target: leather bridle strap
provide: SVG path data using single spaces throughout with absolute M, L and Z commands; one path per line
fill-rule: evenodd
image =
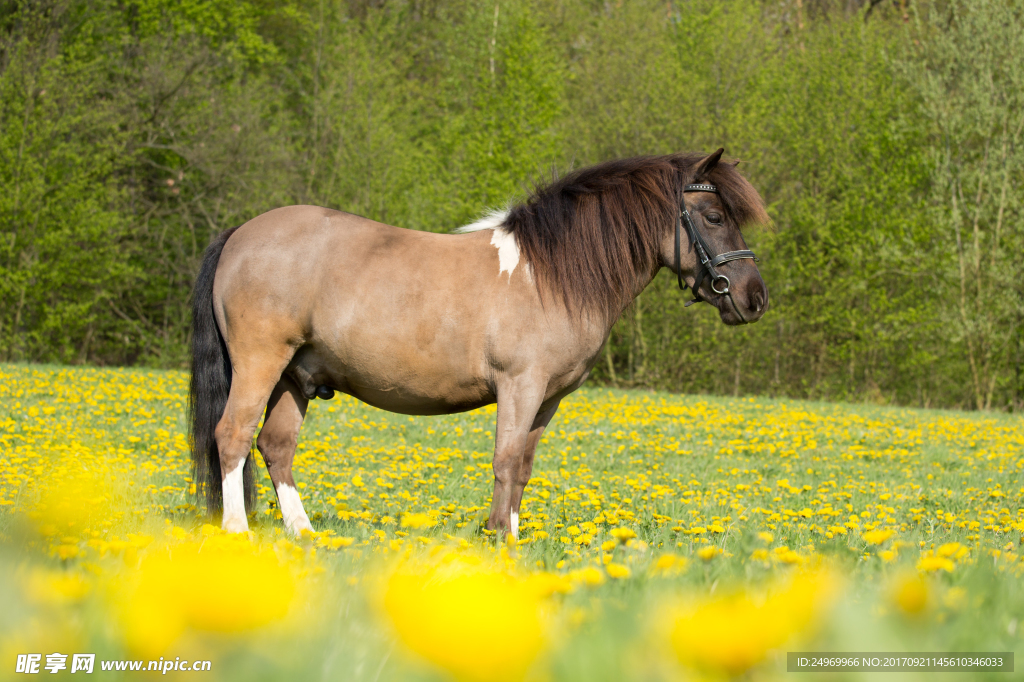
M 687 287 L 683 279 L 681 267 L 681 226 L 685 227 L 691 244 L 695 251 L 699 261 L 692 290 L 694 298 L 686 303 L 686 307 L 705 300 L 700 296 L 699 289 L 706 275 L 710 277 L 712 291 L 719 295 L 727 295 L 735 311 L 744 324 L 748 322 L 734 301 L 730 288 L 731 283 L 728 277 L 717 270 L 718 266 L 731 261 L 743 259 L 759 260 L 751 250 L 738 250 L 712 256 L 712 251 L 694 224 L 691 216 L 685 205 L 685 201 L 681 201 L 675 232 L 675 263 L 679 288 L 684 291 Z M 717 187 L 710 184 L 701 183 L 684 185 L 683 192 L 697 191 L 718 193 Z

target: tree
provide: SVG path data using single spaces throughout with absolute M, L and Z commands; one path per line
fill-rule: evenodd
M 1024 4 L 1018 0 L 954 1 L 930 4 L 915 14 L 915 38 L 901 65 L 909 86 L 917 91 L 930 124 L 930 151 L 934 174 L 932 202 L 934 220 L 945 228 L 945 241 L 939 255 L 952 264 L 950 278 L 955 313 L 948 320 L 969 364 L 973 400 L 977 409 L 989 409 L 999 391 L 1021 404 L 1019 343 L 1024 312 L 1024 270 L 1019 256 L 1024 246 L 1022 205 L 1024 170 L 1024 60 Z

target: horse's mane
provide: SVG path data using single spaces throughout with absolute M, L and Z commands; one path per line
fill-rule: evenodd
M 720 163 L 702 178 L 693 177 L 697 166 L 706 154 L 679 154 L 662 156 L 647 156 L 609 161 L 573 172 L 547 186 L 536 189 L 526 201 L 511 207 L 501 226 L 513 235 L 536 276 L 573 312 L 598 311 L 617 315 L 634 296 L 640 283 L 649 279 L 658 265 L 659 242 L 666 225 L 675 221 L 683 184 L 700 180 L 715 183 L 727 212 L 739 226 L 770 222 L 760 195 L 732 164 Z

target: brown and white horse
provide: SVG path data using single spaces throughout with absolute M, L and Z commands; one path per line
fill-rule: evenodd
M 618 317 L 664 266 L 679 272 L 696 296 L 717 307 L 724 324 L 758 320 L 768 307 L 768 293 L 739 229 L 744 224 L 769 222 L 759 194 L 718 151 L 710 156 L 686 154 L 618 160 L 579 170 L 534 193 L 528 200 L 451 234 L 405 230 L 346 213 L 312 206 L 291 206 L 270 211 L 218 236 L 206 251 L 194 290 L 191 413 L 195 480 L 212 513 L 223 505 L 222 528 L 236 532 L 248 530 L 246 511 L 255 501 L 251 443 L 261 417 L 266 417 L 256 443 L 266 463 L 287 529 L 296 534 L 311 527 L 292 478 L 292 461 L 308 401 L 340 391 L 385 410 L 414 415 L 455 413 L 497 402 L 493 497 L 487 527 L 516 534 L 519 509 L 540 436 L 564 397 L 584 383 Z M 704 250 L 742 254 L 715 265 L 728 274 L 728 296 L 701 270 Z M 679 252 L 680 209 L 688 211 L 687 226 L 700 234 Z

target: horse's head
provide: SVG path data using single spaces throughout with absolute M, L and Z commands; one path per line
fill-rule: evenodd
M 680 287 L 684 283 L 694 290 L 694 301 L 706 301 L 717 308 L 723 322 L 729 326 L 757 321 L 769 307 L 768 291 L 755 263 L 754 254 L 747 249 L 740 227 L 746 222 L 767 220 L 760 198 L 756 192 L 731 164 L 719 164 L 723 150 L 719 150 L 699 161 L 692 173 L 691 179 L 682 186 L 680 216 L 662 247 L 662 261 L 679 274 Z

